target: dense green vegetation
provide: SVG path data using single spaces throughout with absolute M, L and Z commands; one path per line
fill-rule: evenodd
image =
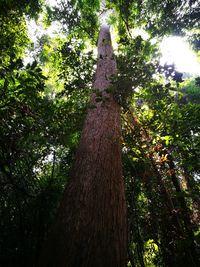
M 200 77 L 184 79 L 174 66 L 159 66 L 158 42 L 168 34 L 177 34 L 188 36 L 197 53 L 199 53 L 199 21 L 200 9 L 198 1 L 183 1 L 155 0 L 147 1 L 135 0 L 121 1 L 61 0 L 57 7 L 52 8 L 44 1 L 0 0 L 0 192 L 0 266 L 37 266 L 40 252 L 49 228 L 53 222 L 58 204 L 69 175 L 87 109 L 95 108 L 89 104 L 95 67 L 95 52 L 100 23 L 99 19 L 110 9 L 108 21 L 117 35 L 118 48 L 116 52 L 118 75 L 113 77 L 110 90 L 121 105 L 123 169 L 128 207 L 129 243 L 127 266 L 135 267 L 160 266 L 199 266 L 200 258 L 200 185 L 199 181 L 200 169 L 200 81 Z M 43 34 L 34 45 L 28 36 L 27 25 L 31 18 L 48 28 L 52 22 L 59 22 L 62 27 L 61 32 L 53 37 Z M 133 35 L 133 28 L 141 28 L 149 34 L 147 40 L 139 35 Z M 35 58 L 25 65 L 25 57 L 33 52 Z M 101 95 L 97 95 L 98 101 L 106 101 Z

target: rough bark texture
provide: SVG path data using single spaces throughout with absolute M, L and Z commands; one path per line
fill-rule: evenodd
M 120 137 L 121 137 L 120 120 L 120 112 L 119 107 L 112 96 L 104 91 L 110 86 L 109 76 L 116 73 L 116 63 L 114 59 L 109 30 L 109 28 L 104 26 L 100 32 L 98 44 L 98 60 L 94 88 L 102 91 L 104 96 L 109 97 L 104 103 L 95 101 L 96 95 L 92 95 L 92 104 L 96 106 L 88 111 L 75 161 L 71 179 L 64 193 L 64 196 L 59 209 L 57 219 L 46 245 L 45 251 L 42 258 L 40 266 L 63 267 L 124 267 L 126 264 L 127 242 L 126 206 L 122 173 Z

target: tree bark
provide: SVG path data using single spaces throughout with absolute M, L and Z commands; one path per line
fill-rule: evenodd
M 113 53 L 109 28 L 105 26 L 101 28 L 98 44 L 98 56 L 97 67 L 94 85 L 94 89 L 101 92 L 105 101 L 96 102 L 96 94 L 92 94 L 91 104 L 97 107 L 89 109 L 83 129 L 72 172 L 70 181 L 65 190 L 64 195 L 59 208 L 56 222 L 46 243 L 42 257 L 40 266 L 63 267 L 123 267 L 126 265 L 127 243 L 127 229 L 126 206 L 124 187 L 124 183 L 122 175 L 121 152 L 120 137 L 121 139 L 120 114 L 120 110 L 119 106 L 115 101 L 112 95 L 105 91 L 110 85 L 109 77 L 116 73 L 116 64 Z

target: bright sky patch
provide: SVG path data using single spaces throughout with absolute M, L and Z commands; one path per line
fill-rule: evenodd
M 188 73 L 196 75 L 200 75 L 200 65 L 198 62 L 197 57 L 193 51 L 191 49 L 189 45 L 183 38 L 174 36 L 170 36 L 172 37 L 168 37 L 164 38 L 160 46 L 162 54 L 161 61 L 160 59 L 161 64 L 167 63 L 170 64 L 174 63 L 178 71 L 186 73 Z

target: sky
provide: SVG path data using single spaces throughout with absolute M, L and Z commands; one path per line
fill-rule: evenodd
M 161 60 L 160 59 L 161 64 L 168 63 L 175 63 L 177 70 L 181 72 L 189 73 L 195 75 L 200 75 L 200 63 L 198 63 L 198 60 L 196 55 L 192 50 L 189 45 L 184 38 L 175 36 L 169 36 L 171 37 L 164 38 L 160 46 L 162 55 Z
M 50 6 L 56 6 L 60 0 L 46 0 L 47 4 L 48 2 Z

